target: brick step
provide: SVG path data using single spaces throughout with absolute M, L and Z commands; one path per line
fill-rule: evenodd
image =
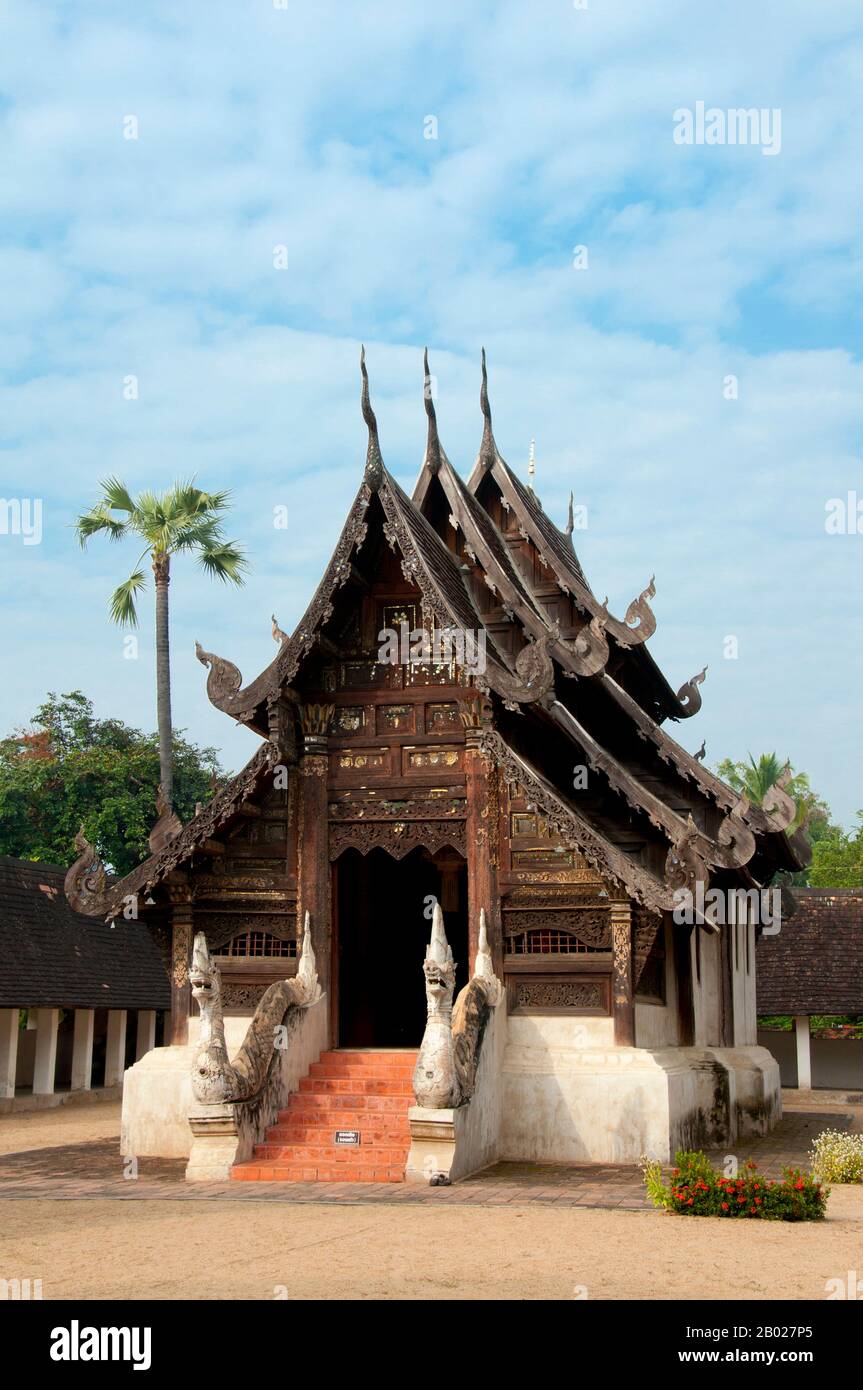
M 415 1063 L 359 1066 L 351 1064 L 347 1065 L 337 1060 L 313 1062 L 309 1072 L 310 1077 L 326 1079 L 349 1079 L 411 1081 L 414 1073 Z
M 306 1076 L 300 1079 L 300 1093 L 308 1093 L 344 1095 L 348 1094 L 369 1095 L 383 1095 L 405 1097 L 412 1097 L 413 1093 L 410 1080 L 406 1078 L 392 1079 L 370 1079 L 360 1076 L 345 1078 L 328 1078 L 317 1076 Z
M 355 1165 L 349 1166 L 324 1163 L 295 1163 L 285 1159 L 273 1160 L 252 1160 L 232 1167 L 231 1179 L 242 1181 L 319 1182 L 356 1182 L 361 1183 L 404 1182 L 404 1165 L 391 1166 Z
M 409 1050 L 367 1051 L 336 1050 L 322 1053 L 318 1059 L 318 1063 L 332 1063 L 351 1068 L 398 1067 L 413 1067 L 416 1063 L 419 1052 Z
M 272 1126 L 267 1131 L 266 1142 L 308 1144 L 333 1144 L 335 1130 L 359 1130 L 362 1144 L 410 1144 L 410 1127 L 407 1118 L 402 1122 L 391 1120 L 370 1123 L 367 1116 L 361 1122 L 358 1117 L 340 1118 L 332 1123 L 325 1125 L 290 1122 Z
M 303 1164 L 323 1162 L 346 1167 L 366 1166 L 377 1167 L 401 1165 L 403 1171 L 406 1162 L 408 1146 L 397 1142 L 393 1145 L 336 1146 L 331 1143 L 322 1145 L 306 1144 L 291 1144 L 283 1145 L 269 1140 L 254 1147 L 253 1159 L 276 1159 Z
M 402 1182 L 410 1143 L 409 1109 L 413 1102 L 412 1080 L 417 1051 L 356 1052 L 326 1051 L 310 1068 L 261 1143 L 255 1146 L 253 1158 L 232 1168 L 232 1178 L 241 1181 L 275 1181 Z M 357 1130 L 361 1138 L 360 1146 L 334 1144 L 335 1130 Z
M 412 1097 L 385 1095 L 362 1095 L 355 1092 L 345 1093 L 326 1093 L 296 1092 L 291 1095 L 287 1109 L 280 1112 L 278 1118 L 280 1123 L 286 1119 L 311 1112 L 322 1113 L 332 1110 L 341 1111 L 357 1111 L 365 1113 L 383 1113 L 406 1114 L 413 1101 Z

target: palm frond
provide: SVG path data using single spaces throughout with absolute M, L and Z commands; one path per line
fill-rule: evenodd
M 118 541 L 124 537 L 127 532 L 128 523 L 115 518 L 103 503 L 97 503 L 90 511 L 79 516 L 75 523 L 75 528 L 78 540 L 82 549 L 86 547 L 87 542 L 91 536 L 101 533 L 106 533 L 111 541 Z
M 130 514 L 135 512 L 136 506 L 125 484 L 117 478 L 112 476 L 102 480 L 100 484 L 104 493 L 104 505 L 111 509 L 124 511 Z
M 109 607 L 111 618 L 117 625 L 137 627 L 138 621 L 135 599 L 137 595 L 146 585 L 146 573 L 142 570 L 137 570 L 122 584 L 117 588 L 111 596 Z
M 244 573 L 250 567 L 242 549 L 234 543 L 223 541 L 207 548 L 202 548 L 198 557 L 199 564 L 212 577 L 217 578 L 224 582 L 230 581 L 240 586 L 245 582 Z

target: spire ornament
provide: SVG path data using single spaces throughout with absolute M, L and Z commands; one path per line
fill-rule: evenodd
M 437 426 L 436 413 L 432 397 L 431 378 L 429 369 L 428 352 L 427 347 L 424 351 L 424 405 L 428 420 L 428 433 L 425 460 L 425 465 L 432 475 L 437 475 L 440 469 L 441 461 L 441 449 Z
M 565 531 L 565 535 L 570 547 L 574 548 L 573 540 L 574 522 L 574 496 L 571 490 L 569 496 L 567 521 Z
M 383 480 L 383 462 L 379 444 L 377 420 L 370 402 L 368 374 L 365 363 L 365 348 L 361 345 L 360 366 L 362 379 L 361 398 L 361 406 L 363 418 L 367 426 L 369 434 L 365 470 L 365 479 L 372 492 L 377 492 Z
M 483 433 L 478 456 L 478 461 L 484 470 L 489 470 L 494 464 L 497 454 L 497 449 L 492 430 L 492 420 L 488 394 L 486 355 L 484 346 L 481 351 L 481 376 L 480 405 L 484 420 Z

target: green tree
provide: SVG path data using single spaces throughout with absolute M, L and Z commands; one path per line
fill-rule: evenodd
M 106 864 L 123 875 L 149 856 L 148 833 L 153 824 L 155 801 L 160 779 L 160 755 L 158 735 L 143 733 L 115 719 L 97 719 L 91 701 L 78 691 L 60 696 L 50 693 L 33 718 L 33 728 L 17 732 L 0 741 L 0 854 L 69 866 L 77 856 L 73 841 L 81 825 Z M 207 802 L 226 779 L 213 748 L 196 746 L 175 731 L 173 741 L 175 808 L 183 822 L 191 818 L 197 802 Z
M 775 752 L 761 755 L 757 761 L 749 753 L 747 762 L 736 762 L 725 758 L 718 766 L 718 772 L 738 793 L 745 794 L 751 803 L 760 806 L 766 794 L 779 778 L 786 766 L 790 766 L 787 760 L 781 762 Z M 792 774 L 785 787 L 787 793 L 797 804 L 797 816 L 787 832 L 791 834 L 808 818 L 823 816 L 827 809 L 825 805 L 812 790 L 806 773 L 796 773 Z
M 166 803 L 173 806 L 172 727 L 169 640 L 169 586 L 172 555 L 194 553 L 205 572 L 221 581 L 242 584 L 247 562 L 241 548 L 223 538 L 222 521 L 229 504 L 229 492 L 206 493 L 189 483 L 176 482 L 168 492 L 158 495 L 146 490 L 133 500 L 124 483 L 113 477 L 100 482 L 103 494 L 96 504 L 76 521 L 76 530 L 82 549 L 93 535 L 104 534 L 114 543 L 132 535 L 144 541 L 144 548 L 132 574 L 112 594 L 109 606 L 111 619 L 119 625 L 137 627 L 136 597 L 146 585 L 146 574 L 140 565 L 149 557 L 155 580 L 157 712 L 161 785 Z
M 863 811 L 857 811 L 858 824 L 852 832 L 846 832 L 839 826 L 831 825 L 826 833 L 813 844 L 813 859 L 809 872 L 809 884 L 814 887 L 845 888 L 863 888 Z

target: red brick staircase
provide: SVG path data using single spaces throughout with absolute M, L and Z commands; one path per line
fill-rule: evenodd
M 231 1173 L 233 1180 L 270 1181 L 403 1182 L 410 1141 L 408 1110 L 414 1102 L 411 1082 L 418 1052 L 399 1050 L 341 1050 L 322 1053 L 278 1117 L 278 1122 L 267 1131 L 265 1142 L 256 1146 L 252 1159 L 234 1166 Z M 360 1131 L 359 1146 L 334 1143 L 336 1131 Z

